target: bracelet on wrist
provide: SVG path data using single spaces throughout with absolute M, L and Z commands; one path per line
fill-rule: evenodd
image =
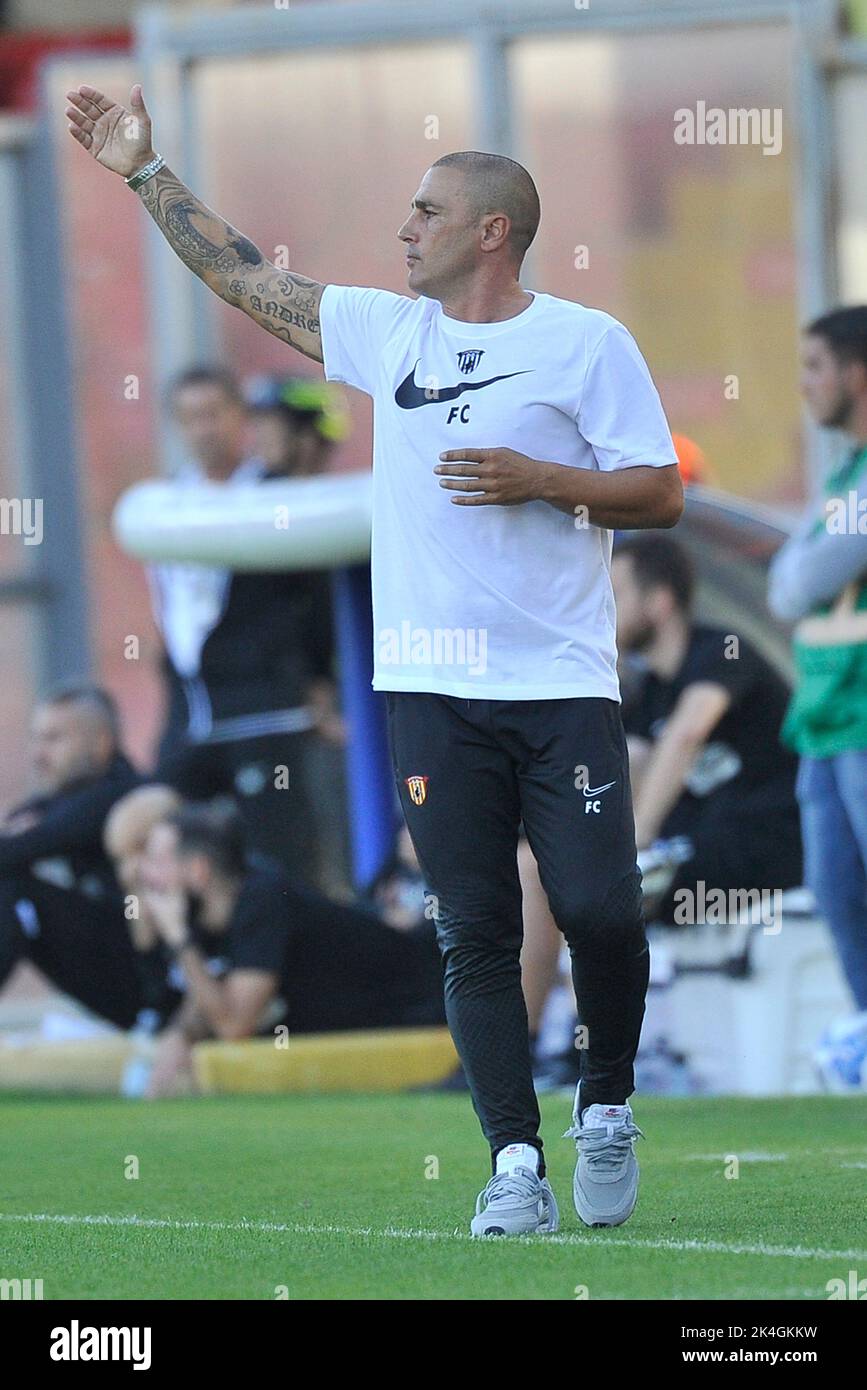
M 133 174 L 125 179 L 127 186 L 134 192 L 164 166 L 166 160 L 158 153 L 154 158 Z

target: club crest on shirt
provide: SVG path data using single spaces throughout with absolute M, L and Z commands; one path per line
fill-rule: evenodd
M 414 804 L 420 806 L 424 803 L 426 796 L 428 779 L 430 778 L 426 775 L 413 775 L 404 779 L 411 799 Z
M 464 350 L 460 351 L 456 354 L 458 366 L 460 371 L 466 374 L 472 373 L 478 365 L 481 360 L 485 350 L 475 349 L 473 350 Z

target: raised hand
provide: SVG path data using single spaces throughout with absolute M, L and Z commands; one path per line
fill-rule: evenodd
M 317 362 L 323 362 L 318 308 L 324 285 L 273 264 L 250 240 L 202 202 L 163 162 L 135 185 L 135 195 L 182 262 L 224 301 L 238 308 L 266 330 Z M 131 88 L 129 110 L 89 85 L 68 92 L 67 120 L 70 134 L 99 164 L 128 179 L 156 159 L 151 140 L 151 121 L 143 100 L 141 85 Z
M 126 178 L 140 169 L 154 157 L 151 141 L 151 120 L 144 103 L 141 86 L 137 84 L 131 89 L 129 110 L 92 87 L 83 85 L 66 94 L 70 104 L 66 109 L 69 132 L 96 160 L 110 170 Z

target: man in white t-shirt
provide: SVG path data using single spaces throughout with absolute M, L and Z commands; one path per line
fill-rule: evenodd
M 515 852 L 522 821 L 554 915 L 570 946 L 580 1023 L 581 1073 L 570 1133 L 576 1140 L 575 1206 L 585 1225 L 620 1225 L 634 1210 L 638 1179 L 630 1096 L 649 971 L 625 744 L 620 717 L 609 559 L 612 529 L 674 526 L 684 506 L 675 452 L 655 387 L 629 331 L 608 315 L 519 285 L 519 270 L 539 223 L 539 198 L 529 173 L 509 158 L 475 152 L 448 154 L 427 170 L 398 235 L 406 250 L 410 297 L 382 290 L 321 284 L 272 265 L 251 242 L 201 203 L 155 153 L 140 87 L 133 87 L 129 112 L 89 86 L 69 93 L 69 132 L 100 162 L 125 177 L 180 258 L 217 294 L 374 401 L 374 504 L 372 550 L 376 688 L 386 692 L 391 744 L 400 799 L 434 906 L 444 966 L 447 1014 L 492 1157 L 493 1175 L 477 1202 L 471 1232 L 484 1235 L 556 1231 L 560 1215 L 544 1169 L 520 971 L 521 897 Z

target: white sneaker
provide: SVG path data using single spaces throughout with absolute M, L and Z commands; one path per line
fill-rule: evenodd
M 573 1183 L 573 1194 L 576 1211 L 583 1224 L 592 1227 L 623 1225 L 635 1208 L 638 1193 L 639 1171 L 634 1151 L 635 1138 L 645 1137 L 635 1124 L 629 1104 L 613 1106 L 595 1104 L 588 1106 L 579 1122 L 579 1101 L 577 1095 L 572 1127 L 563 1136 L 575 1138 L 578 1156 Z
M 556 1232 L 559 1227 L 559 1210 L 552 1190 L 546 1178 L 541 1178 L 530 1168 L 519 1166 L 513 1170 L 495 1174 L 477 1198 L 475 1215 L 471 1223 L 471 1234 L 476 1237 L 513 1235 Z

